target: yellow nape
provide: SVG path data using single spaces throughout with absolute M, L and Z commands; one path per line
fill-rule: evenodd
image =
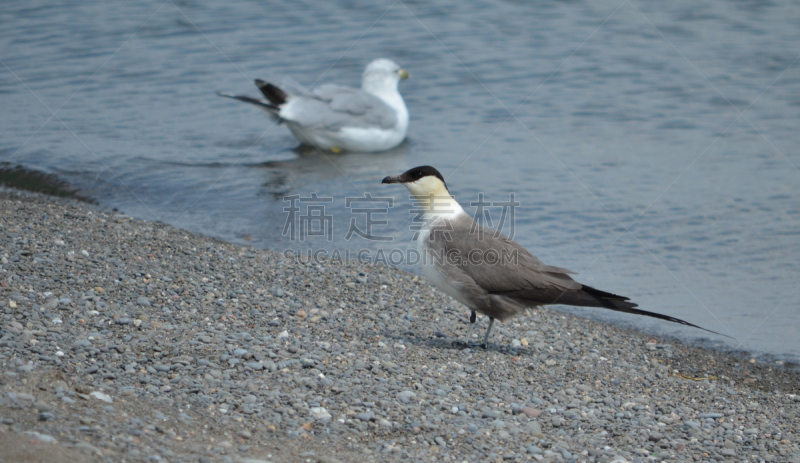
M 330 151 L 336 154 L 338 154 L 342 152 L 342 149 L 337 147 L 334 147 L 330 148 Z

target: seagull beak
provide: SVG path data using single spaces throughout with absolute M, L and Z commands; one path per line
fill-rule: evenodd
M 404 80 L 410 78 L 410 76 L 409 72 L 404 69 L 401 69 L 399 75 L 401 80 Z
M 388 176 L 383 179 L 381 183 L 384 184 L 388 184 L 405 183 L 405 182 L 401 177 L 403 176 Z

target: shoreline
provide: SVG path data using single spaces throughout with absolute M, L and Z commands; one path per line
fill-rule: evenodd
M 684 346 L 679 341 L 544 308 L 498 326 L 490 350 L 457 350 L 450 345 L 466 333 L 466 308 L 430 287 L 422 277 L 387 267 L 353 263 L 336 266 L 308 265 L 288 260 L 278 253 L 233 245 L 157 223 L 141 221 L 91 205 L 6 190 L 0 191 L 0 309 L 5 317 L 0 324 L 0 454 L 31 451 L 15 461 L 58 461 L 52 453 L 84 461 L 236 461 L 242 458 L 266 461 L 499 461 L 800 461 L 800 373 L 795 366 L 752 362 L 748 354 Z
M 0 196 L 5 195 L 28 197 L 77 206 L 101 213 L 127 215 L 123 212 L 103 206 L 94 200 L 87 197 L 71 184 L 56 175 L 10 163 L 0 163 Z M 800 361 L 786 357 L 791 355 L 744 349 L 725 344 L 720 338 L 692 338 L 686 333 L 680 333 L 648 330 L 630 320 L 619 317 L 615 318 L 613 313 L 581 307 L 552 306 L 545 310 L 552 310 L 600 323 L 609 324 L 644 335 L 650 335 L 669 340 L 671 342 L 722 353 L 738 357 L 747 357 L 747 361 L 773 365 L 777 368 L 783 367 L 800 372 Z M 398 271 L 408 271 L 408 267 L 399 267 L 394 262 L 417 262 L 420 256 L 410 243 L 402 259 L 395 259 L 393 254 L 374 260 L 370 254 L 372 250 L 340 249 L 286 249 L 282 252 L 278 250 L 265 249 L 290 259 L 289 254 L 302 265 L 321 265 L 340 266 L 344 264 L 363 265 L 375 264 L 396 267 Z M 244 243 L 231 243 L 220 238 L 187 231 L 189 233 L 224 243 L 228 243 L 247 248 L 251 247 Z M 160 221 L 151 221 L 130 217 L 134 220 L 170 225 Z M 419 273 L 409 272 L 420 277 Z M 726 333 L 720 336 L 728 337 Z

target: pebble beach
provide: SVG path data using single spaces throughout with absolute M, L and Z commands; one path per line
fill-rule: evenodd
M 709 350 L 548 309 L 536 310 L 495 328 L 490 349 L 458 349 L 452 344 L 467 333 L 468 310 L 427 283 L 423 277 L 385 266 L 296 260 L 274 252 L 229 244 L 162 224 L 138 220 L 82 203 L 3 189 L 0 204 L 0 462 L 368 462 L 401 461 L 490 462 L 515 461 L 568 462 L 800 462 L 800 374 L 796 365 L 753 361 L 747 353 Z

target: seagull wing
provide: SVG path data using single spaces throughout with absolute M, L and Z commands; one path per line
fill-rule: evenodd
M 293 121 L 305 125 L 304 120 L 309 117 L 314 119 L 315 123 L 331 130 L 336 130 L 346 127 L 392 129 L 397 123 L 397 114 L 391 107 L 378 97 L 362 90 L 333 84 L 327 84 L 316 88 L 295 102 L 293 106 Z

